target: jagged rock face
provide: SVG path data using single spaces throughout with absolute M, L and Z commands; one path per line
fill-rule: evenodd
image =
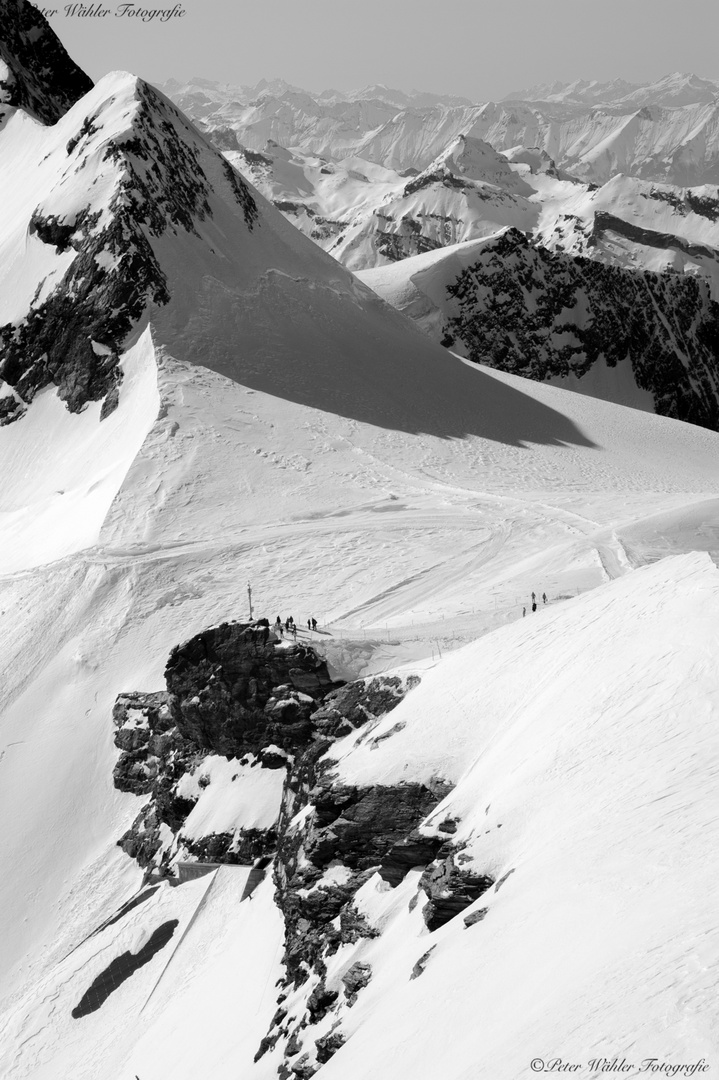
M 425 820 L 453 788 L 438 776 L 424 783 L 376 784 L 364 787 L 342 783 L 329 749 L 343 735 L 370 746 L 378 739 L 390 738 L 405 725 L 400 722 L 377 736 L 374 730 L 420 681 L 415 677 L 381 676 L 335 687 L 323 662 L 307 647 L 279 642 L 266 624 L 226 623 L 206 631 L 173 650 L 166 670 L 168 693 L 120 695 L 114 710 L 115 740 L 122 753 L 114 774 L 118 787 L 151 797 L 120 845 L 143 865 L 162 868 L 178 855 L 216 862 L 249 862 L 275 855 L 276 899 L 285 919 L 284 977 L 271 1027 L 257 1050 L 257 1060 L 272 1050 L 278 1057 L 277 1076 L 312 1077 L 346 1042 L 345 1016 L 372 979 L 372 965 L 355 953 L 382 932 L 363 911 L 357 892 L 378 874 L 387 890 L 397 887 L 413 867 L 424 871 L 409 906 L 410 912 L 422 898 L 425 924 L 430 933 L 469 907 L 494 881 L 463 865 L 470 861 L 453 841 L 458 820 L 448 815 L 431 828 Z M 188 832 L 193 810 L 220 776 L 235 772 L 230 781 L 242 783 L 248 774 L 278 777 L 277 818 L 260 828 L 234 828 L 226 833 L 201 836 Z M 342 948 L 350 951 L 347 965 L 330 980 L 327 961 Z M 430 949 L 410 977 L 421 974 Z M 167 830 L 176 835 L 168 845 Z
M 263 827 L 235 823 L 220 833 L 186 835 L 182 828 L 207 787 L 229 780 L 207 768 L 217 753 L 235 762 L 229 782 L 243 783 L 254 769 L 277 777 L 277 812 L 285 771 L 293 762 L 293 754 L 308 744 L 313 733 L 310 718 L 326 692 L 336 686 L 327 673 L 326 665 L 304 646 L 277 646 L 277 638 L 263 625 L 231 623 L 204 632 L 173 651 L 168 667 L 168 693 L 120 695 L 114 708 L 115 744 L 122 752 L 113 775 L 118 789 L 151 796 L 119 844 L 145 868 L 154 863 L 162 867 L 180 854 L 186 857 L 217 862 L 250 863 L 275 851 L 277 840 L 274 820 Z M 174 841 L 163 840 L 163 825 L 174 834 Z
M 462 869 L 455 860 L 455 852 L 451 852 L 443 859 L 437 859 L 422 875 L 421 886 L 430 898 L 422 911 L 428 929 L 432 931 L 443 925 L 468 907 L 494 884 L 494 880 L 486 875 L 480 875 Z
M 371 721 L 376 721 L 394 708 L 419 681 L 417 675 L 402 679 L 397 676 L 382 676 L 353 682 L 328 694 L 319 710 L 313 716 L 313 724 L 316 731 L 323 736 L 341 737 Z
M 117 843 L 144 868 L 150 866 L 161 847 L 161 825 L 166 826 L 176 832 L 194 806 L 193 801 L 179 797 L 176 790 L 178 780 L 195 766 L 203 756 L 193 744 L 189 744 L 179 735 L 170 711 L 167 692 L 120 694 L 113 709 L 114 741 L 121 753 L 114 770 L 114 784 L 120 790 L 150 797 L 127 832 Z
M 93 82 L 71 59 L 39 10 L 25 0 L 0 0 L 0 24 L 2 31 L 0 42 L 0 115 L 4 104 L 22 108 L 44 124 L 54 124 L 77 101 L 92 88 Z
M 637 385 L 653 394 L 656 413 L 719 430 L 719 305 L 710 298 L 709 283 L 692 276 L 667 273 L 634 272 L 581 257 L 573 257 L 535 246 L 516 230 L 509 230 L 482 250 L 482 257 L 447 287 L 457 314 L 447 320 L 444 344 L 463 343 L 471 360 L 541 381 L 551 376 L 583 375 L 600 359 L 612 367 L 629 356 Z
M 230 756 L 256 752 L 271 744 L 292 752 L 310 742 L 312 728 L 310 718 L 327 692 L 337 685 L 330 677 L 325 663 L 310 649 L 302 644 L 284 645 L 279 649 L 274 634 L 265 635 L 248 624 L 226 623 L 202 633 L 173 650 L 165 672 L 173 718 L 182 736 L 200 747 Z
M 117 699 L 113 711 L 113 721 L 115 728 L 114 743 L 122 752 L 115 767 L 113 776 L 115 787 L 122 791 L 140 795 L 150 792 L 158 775 L 161 761 L 167 757 L 168 750 L 176 741 L 172 733 L 174 725 L 168 706 L 168 695 L 163 692 L 151 694 L 133 693 L 120 695 Z

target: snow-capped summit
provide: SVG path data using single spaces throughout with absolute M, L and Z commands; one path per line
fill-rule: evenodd
M 503 190 L 526 196 L 533 195 L 533 189 L 518 176 L 509 166 L 507 158 L 482 139 L 467 135 L 460 135 L 421 173 L 410 184 L 419 186 L 428 179 L 445 178 L 449 183 L 465 181 L 492 185 Z

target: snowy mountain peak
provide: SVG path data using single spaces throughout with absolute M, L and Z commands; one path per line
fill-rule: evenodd
M 0 306 L 0 376 L 16 393 L 3 399 L 4 422 L 18 418 L 42 388 L 53 383 L 72 412 L 81 410 L 87 402 L 105 397 L 108 410 L 116 403 L 120 352 L 127 336 L 149 306 L 168 303 L 167 275 L 153 246 L 167 232 L 197 235 L 202 222 L 213 214 L 209 199 L 212 188 L 225 189 L 230 201 L 238 202 L 246 227 L 251 230 L 257 215 L 256 205 L 243 180 L 220 158 L 211 181 L 199 162 L 206 144 L 172 104 L 145 82 L 122 72 L 103 79 L 52 128 L 29 133 L 23 111 L 12 117 L 2 133 L 5 166 L 0 172 L 0 248 L 3 254 L 3 300 Z
M 55 123 L 80 97 L 91 89 L 92 81 L 71 59 L 39 10 L 25 0 L 0 0 L 0 24 L 3 28 L 0 43 L 0 118 L 4 112 L 3 105 L 19 107 L 44 124 Z
M 485 141 L 469 135 L 461 134 L 426 169 L 410 182 L 408 188 L 416 190 L 430 183 L 442 180 L 455 185 L 470 182 L 493 185 L 517 194 L 532 195 L 533 191 L 522 179 L 513 172 L 506 158 Z

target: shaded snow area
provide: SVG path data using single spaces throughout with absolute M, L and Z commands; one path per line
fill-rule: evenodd
M 98 540 L 105 516 L 145 438 L 155 422 L 160 408 L 153 344 L 149 330 L 121 359 L 122 380 L 118 407 L 100 423 L 101 402 L 91 403 L 80 415 L 70 414 L 54 388 L 42 389 L 25 418 L 0 430 L 0 456 L 3 478 L 0 494 L 0 558 L 4 574 L 49 562 L 93 545 Z
M 249 1073 L 255 1049 L 275 1009 L 273 985 L 278 976 L 282 921 L 272 901 L 272 885 L 268 879 L 249 899 L 240 903 L 249 870 L 224 866 L 206 877 L 174 888 L 166 883 L 134 894 L 139 902 L 113 923 L 82 941 L 72 941 L 72 949 L 8 1016 L 0 1049 L 0 1065 L 4 1076 L 29 1076 L 50 1080 L 65 1076 L 129 1078 L 139 1076 L 226 1076 Z M 90 986 L 119 956 L 139 954 L 157 928 L 175 922 L 169 942 L 114 990 L 97 1010 L 76 1019 L 70 1015 Z M 54 1038 L 50 1047 L 45 1040 L 51 1030 Z

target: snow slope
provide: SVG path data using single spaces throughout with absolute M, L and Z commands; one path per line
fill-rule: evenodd
M 590 1061 L 603 1058 L 635 1063 L 628 1075 L 640 1075 L 641 1063 L 650 1058 L 673 1065 L 711 1059 L 718 1034 L 710 1003 L 719 971 L 711 885 L 716 842 L 715 781 L 718 764 L 716 634 L 717 570 L 705 556 L 691 555 L 660 563 L 539 617 L 492 635 L 444 660 L 384 722 L 384 729 L 406 726 L 369 750 L 361 737 L 332 751 L 342 781 L 363 784 L 446 776 L 457 785 L 422 827 L 429 833 L 449 816 L 458 824 L 452 840 L 469 866 L 502 881 L 467 910 L 486 909 L 486 918 L 467 928 L 458 917 L 430 935 L 418 922 L 403 904 L 377 879 L 365 885 L 364 908 L 382 936 L 341 957 L 331 976 L 360 956 L 375 968 L 372 983 L 342 1021 L 349 1039 L 321 1075 L 350 1078 L 371 1074 L 415 1077 L 492 1075 L 500 1080 L 524 1076 L 535 1058 L 582 1064 L 579 1075 L 603 1075 Z M 409 981 L 412 963 L 434 945 L 420 979 Z
M 50 382 L 35 391 L 24 415 L 0 429 L 0 471 L 16 485 L 2 534 L 13 559 L 0 573 L 0 907 L 4 931 L 0 980 L 0 1063 L 7 1080 L 276 1077 L 276 1058 L 251 1061 L 277 1007 L 282 928 L 269 877 L 242 903 L 247 871 L 224 868 L 213 878 L 160 889 L 123 914 L 119 909 L 139 891 L 141 874 L 116 844 L 139 810 L 138 799 L 113 788 L 112 706 L 121 691 L 159 690 L 169 649 L 209 624 L 245 615 L 249 580 L 256 613 L 319 617 L 318 646 L 345 676 L 393 668 L 403 660 L 429 674 L 406 701 L 420 746 L 384 739 L 373 754 L 341 746 L 342 775 L 394 777 L 405 763 L 418 776 L 439 768 L 460 784 L 449 798 L 479 863 L 513 870 L 485 922 L 464 931 L 462 920 L 437 932 L 438 947 L 420 980 L 403 981 L 429 945 L 421 904 L 408 912 L 418 872 L 391 893 L 372 880 L 360 902 L 386 934 L 375 941 L 377 977 L 342 1020 L 353 1038 L 324 1068 L 328 1075 L 468 1075 L 476 1072 L 477 1040 L 465 1031 L 468 1017 L 487 1012 L 487 1075 L 515 1077 L 540 1029 L 573 1052 L 584 1031 L 592 1047 L 617 1022 L 618 1049 L 627 1045 L 630 1022 L 656 1028 L 652 993 L 679 1017 L 657 1034 L 658 1053 L 703 1052 L 705 997 L 716 957 L 710 936 L 693 952 L 697 933 L 709 930 L 703 899 L 691 924 L 687 896 L 708 896 L 709 771 L 713 766 L 716 571 L 707 556 L 693 554 L 634 571 L 660 554 L 718 550 L 717 434 L 485 369 L 447 355 L 252 194 L 255 210 L 198 133 L 142 84 L 122 74 L 106 79 L 50 129 L 28 129 L 7 250 L 14 251 L 39 199 L 47 212 L 92 204 L 111 220 L 76 240 L 70 271 L 122 216 L 114 195 L 138 197 L 158 228 L 126 233 L 132 243 L 149 240 L 170 298 L 143 305 L 126 338 L 111 339 L 122 371 L 115 410 L 99 420 L 100 395 L 64 413 Z M 193 212 L 190 229 L 175 220 L 184 209 L 143 165 L 153 138 L 194 159 L 211 213 Z M 176 920 L 173 937 L 94 1012 L 76 1019 L 71 1012 L 110 961 L 147 947 L 158 928 Z M 627 979 L 628 1020 L 621 1026 L 612 982 L 628 926 L 659 959 L 638 968 L 649 994 Z M 253 812 L 266 823 L 278 791 L 264 776 L 252 806 L 203 799 L 199 829 Z M 557 997 L 525 967 L 571 927 L 570 950 L 556 944 Z M 609 763 L 606 798 L 589 801 L 587 779 L 598 760 Z M 603 971 L 594 946 L 597 919 L 616 949 Z M 526 622 L 521 615 L 532 590 L 547 591 L 550 606 Z M 487 789 L 496 826 L 489 842 L 476 836 Z M 664 872 L 655 833 L 681 866 L 681 881 Z M 588 654 L 596 660 L 591 708 L 580 694 Z M 175 159 L 173 195 L 198 197 Z M 618 915 L 611 909 L 627 866 L 635 874 Z M 66 146 L 90 117 L 92 122 L 73 161 Z M 662 799 L 667 784 L 685 800 L 678 814 Z M 33 424 L 52 424 L 53 442 L 40 443 Z M 688 954 L 687 969 L 677 977 L 667 960 Z M 16 112 L 0 137 L 28 123 Z M 47 153 L 57 171 L 33 172 Z M 339 951 L 330 978 L 353 958 Z M 47 270 L 67 271 L 49 249 Z M 33 302 L 25 281 L 14 300 Z M 103 156 L 113 142 L 122 160 Z

